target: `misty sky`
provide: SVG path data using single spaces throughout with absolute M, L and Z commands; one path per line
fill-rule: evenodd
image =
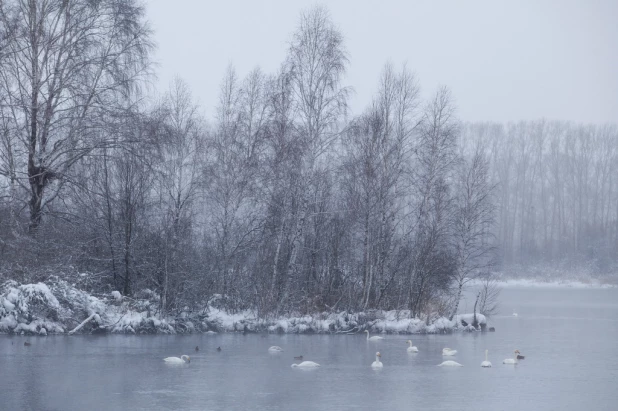
M 472 121 L 515 121 L 541 118 L 587 122 L 618 122 L 618 0 L 570 1 L 366 1 L 340 0 L 326 3 L 334 21 L 345 36 L 350 64 L 345 84 L 353 86 L 356 92 L 350 101 L 352 112 L 358 114 L 366 107 L 377 87 L 378 76 L 385 62 L 390 60 L 396 65 L 406 62 L 416 74 L 424 96 L 428 96 L 440 85 L 449 85 L 456 100 L 460 119 Z M 317 2 L 276 0 L 259 1 L 147 0 L 148 15 L 158 47 L 155 58 L 158 63 L 156 87 L 165 90 L 175 75 L 179 76 L 189 84 L 207 116 L 211 117 L 217 102 L 219 86 L 228 64 L 232 63 L 241 77 L 257 65 L 269 74 L 276 71 L 285 56 L 288 43 L 298 22 L 299 12 Z

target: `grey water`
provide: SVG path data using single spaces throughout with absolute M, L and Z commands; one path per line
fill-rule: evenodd
M 435 410 L 618 410 L 618 352 L 618 289 L 564 289 L 506 288 L 501 293 L 501 313 L 490 320 L 497 332 L 441 335 L 385 335 L 385 340 L 376 343 L 367 341 L 365 335 L 251 335 L 231 334 L 176 336 L 54 336 L 42 337 L 0 336 L 0 409 L 5 410 L 287 410 L 428 409 Z M 465 366 L 455 368 L 437 367 L 443 360 L 441 353 L 443 346 L 458 350 L 454 359 Z M 290 368 L 294 357 L 302 354 L 305 359 L 320 362 L 321 368 L 308 370 Z M 191 355 L 191 363 L 177 366 L 164 363 L 163 357 Z M 510 358 L 517 348 L 527 357 L 515 366 L 502 364 L 503 359 Z M 376 371 L 369 367 L 380 350 L 384 368 Z M 419 354 L 407 354 L 405 341 L 410 338 L 419 350 Z M 490 369 L 480 368 L 485 349 L 489 349 Z M 270 354 L 266 351 L 271 344 L 283 347 L 284 353 Z M 464 305 L 470 307 L 474 303 L 468 298 Z

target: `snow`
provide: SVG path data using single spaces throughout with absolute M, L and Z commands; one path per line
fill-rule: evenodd
M 526 278 L 516 278 L 512 279 L 500 279 L 496 280 L 496 285 L 505 288 L 564 288 L 587 289 L 604 289 L 617 287 L 616 285 L 607 283 L 601 283 L 597 281 L 588 281 L 586 282 L 578 280 L 546 280 Z M 482 286 L 482 280 L 471 280 L 466 283 L 471 286 Z
M 454 316 L 453 320 L 461 324 L 462 320 L 466 322 L 468 324 L 472 324 L 474 320 L 474 314 L 470 313 L 472 314 L 461 314 Z M 483 314 L 477 313 L 476 315 L 476 319 L 479 324 L 483 324 L 486 325 L 487 323 L 487 319 Z
M 137 292 L 143 299 L 118 299 L 118 293 L 114 291 L 105 296 L 97 297 L 89 294 L 58 278 L 53 278 L 47 284 L 41 283 L 20 285 L 10 280 L 0 286 L 0 332 L 32 334 L 64 333 L 73 330 L 85 320 L 93 317 L 76 331 L 80 333 L 101 332 L 136 334 L 168 334 L 202 332 L 210 333 L 223 332 L 315 333 L 332 333 L 361 334 L 366 330 L 373 334 L 447 333 L 454 331 L 479 331 L 471 325 L 474 314 L 459 314 L 451 320 L 444 317 L 432 318 L 428 325 L 427 319 L 411 318 L 408 310 L 372 311 L 354 313 L 345 311 L 334 313 L 324 312 L 311 315 L 291 315 L 286 317 L 268 318 L 260 317 L 252 310 L 226 311 L 220 307 L 221 296 L 211 299 L 206 306 L 196 312 L 191 312 L 188 308 L 176 317 L 160 317 L 158 313 L 159 301 L 155 294 L 146 289 Z M 487 318 L 481 314 L 476 314 L 479 324 L 487 324 Z
M 111 293 L 112 299 L 113 297 L 116 301 L 120 301 L 122 300 L 122 296 L 120 292 L 118 291 L 112 291 Z

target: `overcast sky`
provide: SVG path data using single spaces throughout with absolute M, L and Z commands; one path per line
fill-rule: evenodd
M 343 33 L 351 62 L 345 82 L 356 90 L 350 102 L 353 113 L 359 113 L 366 107 L 376 89 L 378 77 L 385 62 L 390 61 L 397 65 L 406 62 L 416 75 L 425 98 L 440 85 L 450 86 L 456 100 L 460 119 L 472 121 L 515 121 L 541 118 L 587 122 L 618 122 L 618 0 L 540 1 L 428 1 L 384 0 L 370 1 L 340 0 L 320 3 L 327 5 L 333 20 Z M 316 1 L 263 0 L 259 1 L 147 0 L 148 19 L 155 32 L 158 89 L 165 90 L 174 76 L 179 76 L 189 84 L 207 116 L 212 117 L 221 80 L 228 64 L 232 63 L 241 77 L 258 65 L 266 72 L 275 72 L 284 58 L 288 43 L 297 24 L 300 11 L 313 5 Z

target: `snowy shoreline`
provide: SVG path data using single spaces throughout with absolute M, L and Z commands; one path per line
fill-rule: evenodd
M 564 288 L 587 289 L 599 289 L 616 288 L 618 285 L 610 283 L 603 283 L 595 280 L 591 280 L 586 282 L 578 280 L 543 280 L 527 278 L 511 278 L 507 279 L 497 279 L 495 282 L 498 287 L 505 288 Z M 481 286 L 484 282 L 480 280 L 471 280 L 465 284 L 472 286 Z
M 407 310 L 382 311 L 322 313 L 275 318 L 259 318 L 252 309 L 232 313 L 217 307 L 215 298 L 205 309 L 195 312 L 184 312 L 174 318 L 159 318 L 155 314 L 156 301 L 146 299 L 138 300 L 123 298 L 116 292 L 97 297 L 77 289 L 63 280 L 56 279 L 47 283 L 24 284 L 8 281 L 0 286 L 0 333 L 33 335 L 68 334 L 73 330 L 78 334 L 124 333 L 129 334 L 171 334 L 227 332 L 268 333 L 338 334 L 359 333 L 368 330 L 373 333 L 403 334 L 426 333 L 449 333 L 459 331 L 471 332 L 485 330 L 487 323 L 486 317 L 481 314 L 476 315 L 478 328 L 471 326 L 474 314 L 461 314 L 450 320 L 444 317 L 438 317 L 428 322 L 424 319 L 410 318 Z

